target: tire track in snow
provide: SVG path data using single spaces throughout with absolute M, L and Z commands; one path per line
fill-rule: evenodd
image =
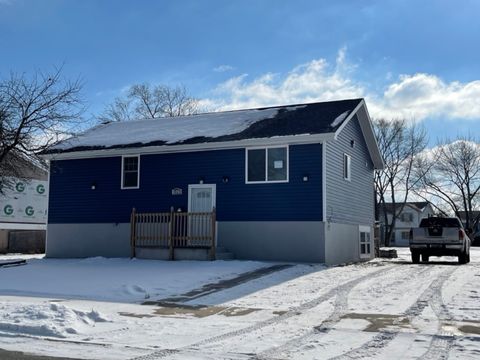
M 376 265 L 382 268 L 368 273 L 346 282 L 336 287 L 331 289 L 324 294 L 316 298 L 291 309 L 284 314 L 261 321 L 241 329 L 229 332 L 200 341 L 182 348 L 174 349 L 166 349 L 160 350 L 148 355 L 137 357 L 131 360 L 153 360 L 161 358 L 186 350 L 197 350 L 196 348 L 225 340 L 253 332 L 274 324 L 282 322 L 292 317 L 301 315 L 305 311 L 313 308 L 330 299 L 340 294 L 348 294 L 354 287 L 364 281 L 397 269 L 395 265 Z M 346 295 L 341 295 L 338 306 L 343 308 L 343 299 Z
M 411 321 L 422 313 L 426 307 L 430 305 L 438 318 L 445 315 L 444 319 L 448 319 L 448 311 L 443 304 L 441 292 L 444 283 L 458 268 L 449 268 L 440 274 L 430 285 L 417 299 L 414 304 L 409 307 L 404 314 Z M 330 358 L 330 360 L 337 360 L 356 359 L 371 358 L 377 355 L 401 332 L 395 329 L 390 331 L 381 331 L 369 341 L 365 343 L 361 346 L 336 357 Z M 448 351 L 454 338 L 450 337 L 440 336 L 436 334 L 433 339 L 427 352 L 420 357 L 422 359 L 444 359 L 448 358 Z
M 429 302 L 431 307 L 440 323 L 438 331 L 433 337 L 431 341 L 428 349 L 425 353 L 421 355 L 420 359 L 448 359 L 449 352 L 454 343 L 456 338 L 454 333 L 446 329 L 442 326 L 442 322 L 445 321 L 451 320 L 453 317 L 444 303 L 441 290 L 433 294 Z M 455 270 L 450 273 L 453 273 L 456 269 Z
M 333 312 L 320 324 L 303 336 L 292 339 L 284 344 L 280 346 L 266 350 L 257 355 L 257 359 L 265 359 L 281 357 L 284 353 L 294 349 L 298 349 L 301 344 L 305 344 L 313 340 L 317 340 L 331 330 L 342 318 L 342 316 L 348 314 L 348 298 L 349 294 L 354 287 L 360 284 L 360 281 L 353 286 L 343 289 L 339 291 L 335 300 Z M 411 268 L 406 268 L 405 271 L 399 271 L 399 267 L 394 267 L 398 272 L 394 275 L 400 278 L 392 283 L 398 285 L 406 281 L 412 281 L 411 277 L 406 276 L 410 273 Z M 378 343 L 387 341 L 391 334 L 382 334 L 377 340 Z M 415 274 L 416 278 L 426 272 L 432 272 L 431 268 L 426 267 Z M 368 277 L 369 281 L 372 277 Z M 385 273 L 378 275 L 384 275 Z

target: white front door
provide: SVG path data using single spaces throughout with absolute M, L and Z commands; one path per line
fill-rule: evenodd
M 215 206 L 216 194 L 216 184 L 193 184 L 189 185 L 188 204 L 188 212 L 211 212 Z
M 216 197 L 216 184 L 195 184 L 189 185 L 188 202 L 188 209 L 189 213 L 211 213 L 215 207 Z M 191 238 L 190 245 L 203 246 L 209 245 L 205 239 L 211 236 L 212 230 L 212 219 L 210 215 L 197 214 L 191 214 L 189 217 L 188 231 Z

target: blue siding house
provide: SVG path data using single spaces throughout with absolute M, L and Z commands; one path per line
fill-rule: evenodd
M 383 164 L 375 139 L 364 99 L 347 100 L 193 115 L 189 116 L 102 124 L 80 135 L 61 142 L 43 155 L 50 160 L 49 207 L 46 253 L 48 257 L 131 256 L 130 215 L 133 208 L 140 212 L 205 211 L 216 208 L 217 246 L 227 249 L 240 259 L 247 259 L 339 263 L 370 259 L 373 255 L 372 227 L 374 222 L 373 176 L 375 169 L 381 169 Z M 200 190 L 207 191 L 208 199 L 197 200 L 193 195 Z M 153 257 L 138 251 L 137 256 Z

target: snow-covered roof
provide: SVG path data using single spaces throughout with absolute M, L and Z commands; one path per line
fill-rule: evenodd
M 121 148 L 224 142 L 239 140 L 288 136 L 334 133 L 357 107 L 363 99 L 346 100 L 283 106 L 233 111 L 217 112 L 170 118 L 149 119 L 121 122 L 113 122 L 97 126 L 77 136 L 65 140 L 57 144 L 45 153 L 58 153 Z

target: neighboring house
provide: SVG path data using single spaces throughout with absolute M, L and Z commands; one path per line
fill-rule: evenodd
M 427 217 L 432 216 L 435 214 L 433 207 L 429 202 L 406 202 L 401 213 L 396 220 L 394 232 L 393 232 L 390 246 L 409 246 L 410 229 L 419 226 L 420 220 Z M 391 223 L 394 210 L 393 203 L 387 203 L 386 206 L 387 210 L 388 222 Z M 383 211 L 380 211 L 379 217 L 380 225 L 384 227 L 384 216 Z M 395 213 L 397 213 L 403 205 L 403 203 L 394 204 L 396 209 Z M 385 232 L 381 231 L 381 235 Z
M 471 225 L 472 231 L 472 235 L 470 236 L 472 240 L 475 240 L 476 244 L 480 242 L 480 221 L 476 222 L 472 227 Z M 466 212 L 464 211 L 459 211 L 459 215 L 460 219 L 464 225 L 465 227 L 466 225 Z M 472 215 L 474 220 L 479 219 L 480 217 L 480 211 L 472 211 Z
M 44 155 L 51 162 L 47 257 L 130 256 L 130 215 L 133 208 L 141 212 L 167 212 L 171 209 L 210 211 L 215 206 L 217 223 L 217 246 L 227 249 L 240 259 L 253 259 L 337 263 L 373 258 L 372 230 L 374 222 L 373 170 L 383 167 L 364 99 L 348 100 L 202 114 L 189 116 L 110 123 L 98 126 L 77 137 L 61 142 Z
M 23 160 L 15 161 L 20 168 L 18 171 L 20 178 L 9 177 L 8 186 L 4 186 L 3 191 L 0 195 L 0 252 L 4 253 L 9 252 L 19 252 L 32 253 L 43 252 L 45 249 L 45 245 L 48 199 L 48 172 L 42 166 Z

